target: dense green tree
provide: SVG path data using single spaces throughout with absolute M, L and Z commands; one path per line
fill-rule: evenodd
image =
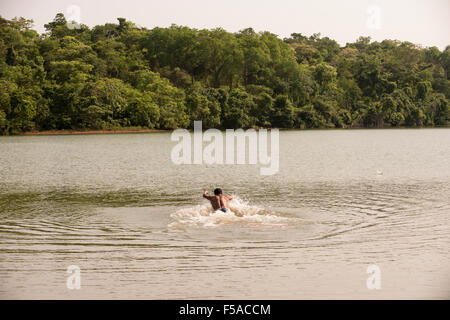
M 248 128 L 254 126 L 257 120 L 250 116 L 250 111 L 256 109 L 256 105 L 254 101 L 252 96 L 241 88 L 236 88 L 231 91 L 227 100 L 227 102 L 224 106 L 222 116 L 223 126 L 226 128 Z
M 219 101 L 216 97 L 216 95 L 212 94 L 211 90 L 217 90 L 213 88 L 209 89 L 204 87 L 200 83 L 196 83 L 196 84 L 186 90 L 186 105 L 187 111 L 190 116 L 190 124 L 192 127 L 195 120 L 202 120 L 204 128 L 211 128 L 220 127 L 221 106 Z
M 409 42 L 393 40 L 373 41 L 368 37 L 362 37 L 342 47 L 335 41 L 317 33 L 310 36 L 294 33 L 284 40 L 269 32 L 256 32 L 251 27 L 232 34 L 220 28 L 199 30 L 183 26 L 173 25 L 167 28 L 142 29 L 124 18 L 118 18 L 116 23 L 108 23 L 90 28 L 84 25 L 73 28 L 62 13 L 58 13 L 52 22 L 45 24 L 46 33 L 40 35 L 32 29 L 33 21 L 23 18 L 5 19 L 0 17 L 0 133 L 5 134 L 18 133 L 29 130 L 64 129 L 106 129 L 132 126 L 137 127 L 171 129 L 180 127 L 191 128 L 194 120 L 202 120 L 205 128 L 234 128 L 265 127 L 297 128 L 370 127 L 401 126 L 448 126 L 450 121 L 450 45 L 442 51 L 435 47 L 424 48 Z
M 278 95 L 275 99 L 273 108 L 273 112 L 271 116 L 271 120 L 272 126 L 276 127 L 285 128 L 289 128 L 293 127 L 294 119 L 294 109 L 290 100 L 289 100 L 288 96 L 284 95 Z

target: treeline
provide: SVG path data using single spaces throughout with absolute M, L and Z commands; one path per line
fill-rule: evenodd
M 75 28 L 67 22 L 63 14 L 57 14 L 53 21 L 45 25 L 47 32 L 41 35 L 31 29 L 33 21 L 22 18 L 7 20 L 0 17 L 0 133 L 9 134 L 32 130 L 67 129 L 113 129 L 123 127 L 138 127 L 168 129 L 193 126 L 193 120 L 203 120 L 203 127 L 230 128 L 266 127 L 297 128 L 370 127 L 399 126 L 447 126 L 450 121 L 449 97 L 450 93 L 450 45 L 442 52 L 436 47 L 422 48 L 409 42 L 392 41 L 371 42 L 369 38 L 361 37 L 355 42 L 342 47 L 334 40 L 315 34 L 309 37 L 296 33 L 283 40 L 268 32 L 256 32 L 250 28 L 233 34 L 222 29 L 200 30 L 174 25 L 168 28 L 144 29 L 120 17 L 117 24 L 108 23 L 90 28 L 84 25 Z

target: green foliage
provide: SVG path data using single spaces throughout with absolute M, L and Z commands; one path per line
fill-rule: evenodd
M 18 133 L 29 130 L 64 129 L 105 129 L 131 126 L 167 129 L 182 127 L 191 128 L 194 120 L 202 120 L 204 128 L 239 128 L 260 127 L 305 128 L 415 126 L 448 126 L 450 121 L 450 46 L 441 52 L 437 47 L 422 48 L 411 43 L 389 40 L 373 43 L 368 36 L 342 47 L 335 41 L 317 33 L 309 37 L 296 33 L 283 40 L 269 32 L 255 32 L 251 27 L 232 34 L 222 29 L 200 30 L 174 25 L 167 28 L 142 29 L 124 18 L 118 18 L 117 22 L 93 27 L 70 28 L 64 14 L 57 14 L 54 20 L 45 25 L 46 33 L 40 35 L 32 29 L 32 20 L 17 18 L 9 20 L 0 17 L 0 134 Z
M 204 128 L 215 128 L 220 126 L 221 105 L 219 100 L 217 98 L 217 89 L 211 88 L 206 88 L 202 86 L 198 83 L 197 83 L 186 90 L 186 99 L 185 101 L 187 109 L 187 112 L 190 116 L 190 124 L 192 127 L 195 120 L 201 120 Z
M 251 110 L 255 109 L 256 105 L 251 95 L 244 90 L 240 88 L 236 88 L 231 91 L 228 98 L 226 103 L 223 108 L 222 119 L 224 128 L 246 128 L 251 127 L 255 124 L 254 119 L 250 116 Z
M 278 95 L 274 102 L 273 112 L 271 117 L 272 125 L 273 127 L 289 128 L 293 127 L 294 115 L 294 109 L 287 95 Z

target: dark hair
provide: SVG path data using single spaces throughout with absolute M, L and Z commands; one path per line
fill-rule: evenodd
M 216 195 L 218 195 L 222 194 L 222 190 L 220 188 L 216 188 L 214 191 L 215 196 Z

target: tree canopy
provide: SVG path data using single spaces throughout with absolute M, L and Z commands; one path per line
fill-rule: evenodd
M 309 37 L 294 32 L 290 38 L 282 39 L 269 32 L 255 32 L 251 27 L 232 34 L 222 29 L 200 30 L 176 25 L 166 28 L 144 29 L 123 18 L 118 18 L 118 24 L 109 23 L 91 28 L 81 24 L 79 28 L 69 28 L 64 15 L 59 13 L 54 20 L 45 25 L 46 32 L 40 35 L 32 29 L 32 20 L 17 18 L 9 20 L 0 17 L 0 134 L 10 134 L 33 130 L 66 129 L 113 129 L 123 127 L 170 129 L 181 127 L 192 128 L 194 120 L 203 120 L 203 127 L 230 128 L 269 127 L 288 128 L 397 127 L 447 126 L 450 122 L 450 46 L 441 52 L 437 47 L 423 48 L 412 43 L 393 40 L 374 42 L 366 36 L 342 47 L 335 41 L 316 33 Z

